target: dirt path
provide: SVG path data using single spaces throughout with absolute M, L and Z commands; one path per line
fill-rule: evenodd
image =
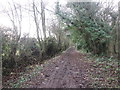
M 42 64 L 33 65 L 26 67 L 26 71 L 22 73 L 23 72 L 21 72 L 19 77 L 13 77 L 16 75 L 11 76 L 10 79 L 4 82 L 3 85 L 4 88 L 99 88 L 97 87 L 104 88 L 109 88 L 107 87 L 114 88 L 119 88 L 118 76 L 119 74 L 117 70 L 119 70 L 118 67 L 118 62 L 115 60 L 110 61 L 106 59 L 103 61 L 98 61 L 94 58 L 90 58 L 89 55 L 80 53 L 72 47 L 67 50 L 60 55 L 56 57 L 49 60 L 47 60 Z
M 23 83 L 24 87 L 31 88 L 84 88 L 89 87 L 90 81 L 87 75 L 87 72 L 89 68 L 90 64 L 91 63 L 86 62 L 84 57 L 85 57 L 84 55 L 79 53 L 73 48 L 70 48 L 58 58 L 56 59 L 58 60 L 50 61 L 48 65 L 44 67 L 41 71 L 37 73 L 38 74 L 29 80 Z

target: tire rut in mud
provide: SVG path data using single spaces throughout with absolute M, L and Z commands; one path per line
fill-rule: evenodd
M 89 68 L 90 63 L 84 62 L 84 58 L 85 56 L 79 53 L 72 47 L 73 48 L 70 48 L 64 53 L 54 62 L 49 63 L 48 66 L 47 66 L 40 72 L 38 73 L 43 73 L 43 75 L 39 74 L 37 75 L 39 76 L 33 77 L 30 81 L 31 82 L 33 83 L 30 86 L 28 83 L 29 81 L 28 81 L 25 83 L 23 83 L 28 85 L 28 87 L 35 88 L 84 88 L 89 87 L 90 80 L 88 79 L 87 75 L 87 71 Z

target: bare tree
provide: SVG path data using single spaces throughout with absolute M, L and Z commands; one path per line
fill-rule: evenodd
M 13 30 L 13 34 L 14 34 L 12 38 L 13 43 L 12 41 L 11 44 L 12 44 L 11 47 L 10 58 L 16 62 L 16 66 L 17 68 L 17 63 L 16 59 L 17 61 L 16 57 L 16 53 L 18 46 L 19 41 L 21 36 L 22 22 L 22 9 L 20 4 L 17 4 L 13 2 L 11 3 L 13 4 L 9 3 L 8 2 L 9 6 L 8 10 L 6 10 L 6 14 L 7 14 L 12 24 Z
M 118 60 L 120 60 L 120 3 L 119 1 L 118 6 L 119 17 L 118 22 Z
M 44 39 L 46 39 L 46 31 L 45 18 L 45 5 L 43 1 L 41 0 L 41 15 L 42 23 L 42 27 L 44 35 Z
M 42 36 L 40 36 L 41 32 L 39 25 L 38 17 L 38 13 L 37 8 L 35 4 L 34 0 L 33 1 L 33 7 L 34 19 L 36 27 L 37 37 L 40 47 L 42 46 L 41 42 L 42 38 Z M 40 39 L 41 39 L 41 40 L 40 41 Z
M 0 90 L 2 87 L 2 31 L 0 31 Z
M 33 10 L 33 15 L 34 13 L 33 17 L 34 16 L 35 27 L 36 25 L 37 38 L 41 49 L 39 50 L 43 53 L 45 51 L 46 43 L 42 43 L 44 37 L 44 41 L 46 38 L 46 31 L 45 18 L 45 5 L 43 1 L 41 0 L 40 6 L 41 6 L 40 8 L 38 4 L 37 6 L 34 0 L 33 0 L 33 4 L 32 2 L 33 8 L 32 6 Z M 42 30 L 41 32 L 40 25 L 42 25 Z M 42 33 L 43 31 L 43 35 Z M 43 36 L 43 37 L 42 38 L 42 36 Z

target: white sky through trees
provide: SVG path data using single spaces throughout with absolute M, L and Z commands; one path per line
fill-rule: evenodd
M 10 21 L 8 16 L 6 15 L 8 14 L 3 13 L 8 7 L 8 2 L 12 3 L 13 2 L 20 4 L 24 7 L 28 8 L 28 1 L 29 3 L 33 1 L 31 0 L 0 0 L 0 25 L 1 27 L 5 26 L 8 27 L 12 27 L 12 25 Z M 30 33 L 30 36 L 34 37 L 36 36 L 36 32 L 35 27 L 33 20 L 28 14 L 28 12 L 23 9 L 24 14 L 23 12 L 22 28 L 22 34 L 26 33 Z M 46 6 L 47 9 L 54 10 L 53 8 L 55 8 L 55 2 L 58 1 L 62 4 L 66 4 L 66 1 L 91 1 L 89 0 L 42 0 L 45 2 Z M 50 23 L 50 19 L 53 18 L 53 14 L 46 10 L 46 22 L 49 23 Z M 113 2 L 116 6 L 119 0 L 115 0 Z M 109 1 L 111 0 L 102 0 L 102 1 L 108 2 Z M 41 1 L 39 0 L 34 0 L 37 1 Z M 99 1 L 101 1 L 101 0 L 96 0 Z M 95 1 L 97 1 L 95 0 L 93 0 Z

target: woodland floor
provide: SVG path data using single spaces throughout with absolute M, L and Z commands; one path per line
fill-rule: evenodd
M 106 72 L 102 71 L 99 72 L 99 69 L 101 68 L 97 68 L 98 66 L 92 61 L 87 59 L 87 54 L 84 54 L 80 53 L 73 48 L 70 48 L 64 52 L 59 56 L 49 60 L 44 63 L 45 64 L 31 66 L 31 68 L 29 67 L 28 71 L 18 78 L 16 79 L 8 80 L 5 85 L 4 87 L 8 87 L 7 86 L 14 88 L 51 88 L 82 88 L 99 87 L 118 87 L 117 78 L 116 73 L 114 76 L 112 75 L 114 78 L 114 80 L 109 83 L 108 83 L 110 80 L 107 81 L 106 77 L 112 77 L 107 75 L 111 73 L 114 71 L 114 70 L 107 74 Z M 101 73 L 105 73 L 103 74 L 101 76 Z M 9 85 L 6 84 L 10 83 L 9 84 Z M 96 76 L 98 75 L 99 77 Z

